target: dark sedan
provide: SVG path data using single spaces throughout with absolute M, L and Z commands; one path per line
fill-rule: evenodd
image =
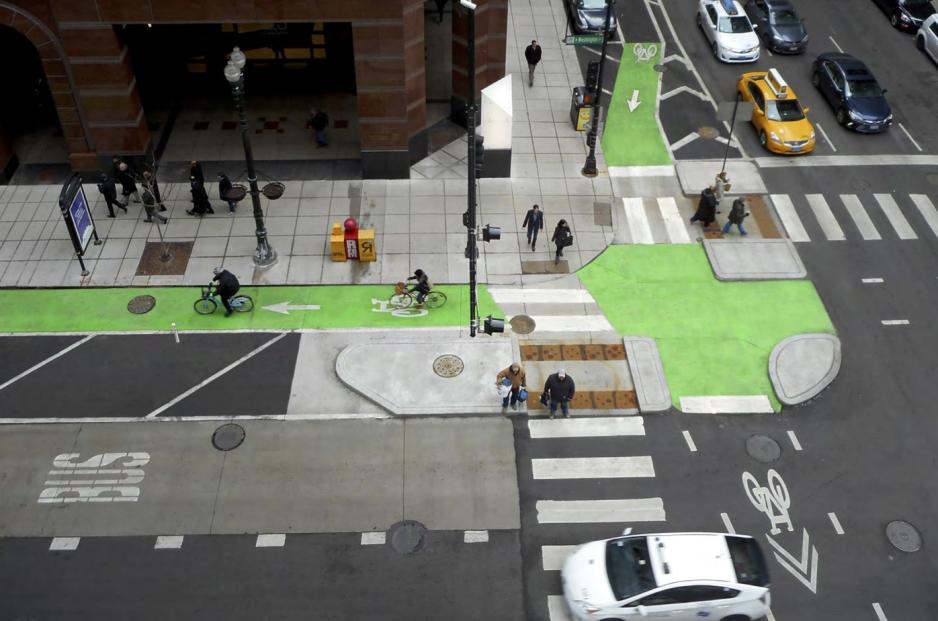
M 923 21 L 937 11 L 930 0 L 873 0 L 889 17 L 890 23 L 898 29 L 910 32 L 917 32 Z
M 746 12 L 760 37 L 768 48 L 777 53 L 790 54 L 797 54 L 802 53 L 807 49 L 808 36 L 802 20 L 789 0 L 748 0 L 745 5 Z
M 835 112 L 838 123 L 857 132 L 868 133 L 876 133 L 884 131 L 892 124 L 893 118 L 890 107 L 885 98 L 886 90 L 881 88 L 872 73 L 863 62 L 849 55 L 840 53 L 828 53 L 818 56 L 813 65 L 812 83 L 818 88 Z
M 579 33 L 602 33 L 606 15 L 606 0 L 565 0 L 570 17 L 573 30 Z M 614 9 L 610 17 L 609 32 L 614 33 L 618 27 Z

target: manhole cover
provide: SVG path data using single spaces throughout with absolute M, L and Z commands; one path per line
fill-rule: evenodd
M 458 356 L 450 354 L 445 354 L 436 358 L 433 363 L 433 370 L 438 376 L 446 378 L 452 378 L 457 376 L 463 372 L 464 368 L 464 362 Z
M 245 438 L 245 429 L 238 424 L 230 423 L 221 426 L 214 431 L 212 438 L 212 442 L 216 449 L 223 451 L 229 451 L 234 449 L 241 445 Z
M 652 68 L 657 72 L 662 73 L 666 72 L 668 69 L 667 65 L 661 64 L 657 64 Z
M 156 301 L 155 297 L 148 295 L 140 295 L 131 299 L 127 306 L 128 311 L 134 314 L 144 314 L 155 308 Z
M 747 453 L 752 457 L 761 463 L 768 463 L 776 461 L 781 456 L 781 450 L 779 444 L 770 437 L 763 435 L 753 435 L 747 439 L 746 444 Z
M 532 317 L 525 315 L 514 315 L 510 321 L 510 324 L 513 332 L 517 334 L 529 334 L 533 332 L 536 326 L 536 322 Z
M 399 554 L 412 554 L 419 551 L 424 547 L 427 530 L 425 526 L 417 521 L 410 520 L 406 520 L 397 523 L 391 526 L 388 531 L 391 545 Z
M 892 545 L 898 549 L 905 552 L 916 552 L 921 548 L 922 544 L 921 536 L 917 529 L 911 524 L 905 521 L 892 521 L 886 527 L 886 531 L 887 537 Z
M 716 128 L 708 126 L 703 126 L 699 128 L 698 127 L 697 132 L 700 137 L 707 139 L 714 139 L 719 136 L 719 132 Z
M 926 180 L 930 183 L 934 185 L 938 185 L 938 173 L 929 173 L 925 175 Z

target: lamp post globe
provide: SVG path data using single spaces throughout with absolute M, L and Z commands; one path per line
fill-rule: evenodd
M 246 58 L 245 54 L 241 51 L 239 47 L 235 46 L 232 51 L 230 55 L 230 62 L 236 66 L 239 70 L 243 69 L 246 63 Z
M 226 66 L 224 70 L 224 75 L 227 81 L 231 84 L 236 84 L 240 81 L 242 77 L 242 73 L 239 67 L 231 61 L 229 61 Z

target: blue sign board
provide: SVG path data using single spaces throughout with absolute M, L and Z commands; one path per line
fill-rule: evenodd
M 84 253 L 91 238 L 94 232 L 94 224 L 83 188 L 80 184 L 68 207 L 72 227 L 74 228 L 78 253 Z

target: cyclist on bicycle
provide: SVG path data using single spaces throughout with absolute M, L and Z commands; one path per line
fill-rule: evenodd
M 412 280 L 416 281 L 415 286 L 407 288 L 411 292 L 417 292 L 416 299 L 418 304 L 423 304 L 426 296 L 431 290 L 432 286 L 428 277 L 424 271 L 420 269 L 416 269 L 413 276 L 407 278 L 407 282 Z
M 237 277 L 222 267 L 217 267 L 213 269 L 214 276 L 213 281 L 217 281 L 216 293 L 220 298 L 226 310 L 225 317 L 230 316 L 233 310 L 230 304 L 230 299 L 239 291 L 240 285 Z

